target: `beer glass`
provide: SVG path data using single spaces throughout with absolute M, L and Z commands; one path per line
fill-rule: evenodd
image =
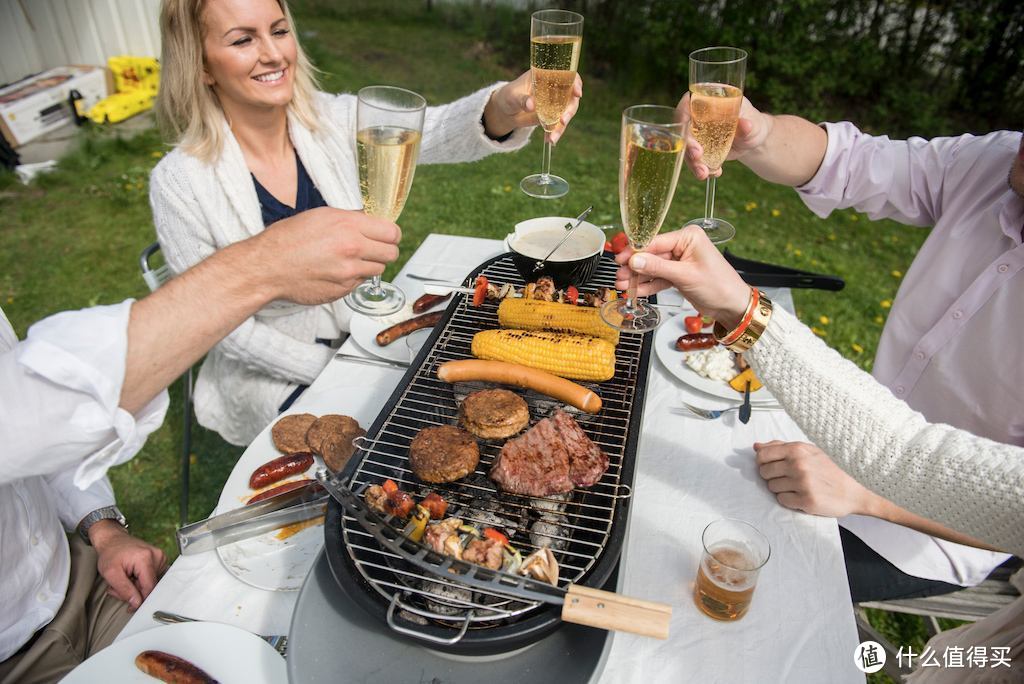
M 760 570 L 768 560 L 771 546 L 765 536 L 749 523 L 734 519 L 720 519 L 709 524 L 704 530 L 702 536 L 703 549 L 694 592 L 695 601 L 699 609 L 710 617 L 722 621 L 740 620 L 748 610 Z

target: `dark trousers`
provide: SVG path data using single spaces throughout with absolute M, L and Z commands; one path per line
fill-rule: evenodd
M 916 577 L 905 573 L 872 549 L 853 533 L 840 526 L 840 533 L 851 594 L 854 603 L 889 600 L 904 598 L 919 598 L 950 593 L 962 589 L 959 585 Z

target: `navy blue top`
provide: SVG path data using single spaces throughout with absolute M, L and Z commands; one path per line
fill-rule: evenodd
M 291 207 L 285 204 L 272 195 L 256 178 L 252 176 L 261 209 L 262 218 L 266 228 L 277 221 L 290 217 L 307 210 L 327 206 L 319 191 L 306 171 L 296 152 L 295 156 L 297 171 L 297 187 L 295 207 Z

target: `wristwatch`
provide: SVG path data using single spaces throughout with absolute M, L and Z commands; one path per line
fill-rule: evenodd
M 120 510 L 115 506 L 107 506 L 95 510 L 85 516 L 78 524 L 77 530 L 86 543 L 91 546 L 91 541 L 88 535 L 89 529 L 96 523 L 102 520 L 114 520 L 127 530 L 127 520 Z

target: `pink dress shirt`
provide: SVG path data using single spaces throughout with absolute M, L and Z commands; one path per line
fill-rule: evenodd
M 882 334 L 874 366 L 874 376 L 929 421 L 945 423 L 1000 442 L 1024 445 L 1024 251 L 1024 200 L 1009 188 L 1007 178 L 1021 141 L 1021 134 L 1002 131 L 986 135 L 900 141 L 865 134 L 849 123 L 825 124 L 829 139 L 823 164 L 813 179 L 797 191 L 810 209 L 823 218 L 835 209 L 854 207 L 874 219 L 889 218 L 909 225 L 933 227 L 902 281 Z M 907 574 L 964 585 L 976 584 L 1008 556 L 950 543 L 872 518 L 852 515 L 840 522 Z

